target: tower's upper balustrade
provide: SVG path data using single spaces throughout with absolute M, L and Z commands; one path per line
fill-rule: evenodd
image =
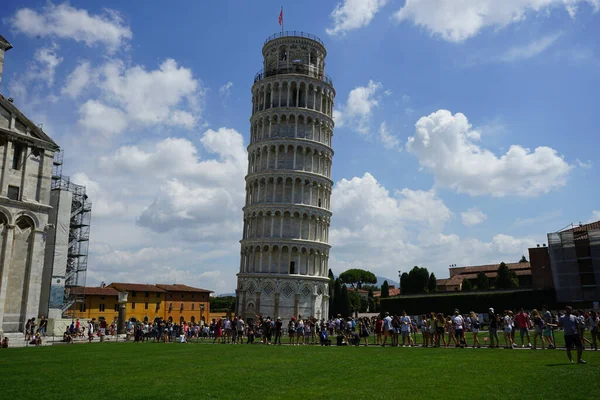
M 262 52 L 264 60 L 262 69 L 255 75 L 254 83 L 268 77 L 287 74 L 294 74 L 307 76 L 321 80 L 332 86 L 332 79 L 325 74 L 325 60 L 327 52 L 323 43 L 318 37 L 301 31 L 285 31 L 273 35 L 266 39 Z

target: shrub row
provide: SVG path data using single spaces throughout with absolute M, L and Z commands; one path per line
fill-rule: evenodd
M 399 315 L 404 309 L 410 315 L 416 315 L 428 313 L 432 311 L 450 314 L 457 308 L 464 314 L 473 311 L 479 313 L 487 313 L 491 306 L 498 312 L 506 309 L 517 310 L 523 307 L 530 310 L 536 308 L 541 311 L 542 305 L 547 305 L 551 309 L 557 309 L 556 297 L 553 289 L 546 290 L 508 291 L 494 291 L 463 293 L 434 294 L 419 296 L 400 296 L 391 298 L 381 299 L 381 311 Z

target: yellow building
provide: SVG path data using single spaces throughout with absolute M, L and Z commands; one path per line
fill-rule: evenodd
M 111 321 L 118 316 L 118 291 L 111 287 L 75 287 L 71 289 L 71 294 L 80 295 L 84 296 L 83 302 L 74 304 L 67 314 L 74 318 L 78 318 L 82 320 L 100 319 L 100 317 L 104 317 L 107 321 Z
M 209 298 L 211 291 L 180 284 L 169 285 L 157 284 L 156 286 L 166 291 L 165 305 L 164 310 L 165 312 L 163 318 L 169 320 L 177 322 L 184 321 L 199 323 L 201 319 L 207 320 L 210 312 L 210 303 Z
M 88 319 L 104 317 L 107 321 L 111 321 L 118 316 L 118 292 L 128 292 L 128 297 L 126 307 L 126 319 L 134 318 L 140 321 L 146 320 L 151 321 L 158 317 L 178 323 L 182 321 L 199 323 L 201 319 L 207 320 L 210 312 L 210 303 L 209 298 L 211 291 L 180 284 L 172 285 L 156 284 L 158 285 L 123 283 L 113 283 L 104 287 L 81 287 L 73 288 L 74 293 L 85 296 L 83 302 L 74 304 L 67 314 L 75 318 Z

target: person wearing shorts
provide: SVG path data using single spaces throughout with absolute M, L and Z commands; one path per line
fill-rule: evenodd
M 386 311 L 385 316 L 383 319 L 383 328 L 384 338 L 383 340 L 382 347 L 384 347 L 387 341 L 388 337 L 391 337 L 392 345 L 393 343 L 393 339 L 394 329 L 392 325 L 392 319 L 389 314 L 390 313 Z
M 568 306 L 565 309 L 565 314 L 559 320 L 558 326 L 563 328 L 567 355 L 572 365 L 574 362 L 571 354 L 571 350 L 574 346 L 577 350 L 577 359 L 579 364 L 587 364 L 582 358 L 583 346 L 578 330 L 578 322 L 576 316 L 572 314 L 572 307 Z
M 464 334 L 465 328 L 465 323 L 464 318 L 460 315 L 459 310 L 455 310 L 454 315 L 452 318 L 452 322 L 455 328 L 455 341 L 457 342 L 456 347 L 463 347 L 463 342 L 466 347 L 466 342 Z
M 411 321 L 409 316 L 408 318 L 406 311 L 404 311 L 403 310 L 401 320 L 400 318 L 401 326 L 402 343 L 403 348 L 406 344 L 406 339 L 408 339 L 408 345 L 412 347 L 413 343 L 411 335 Z

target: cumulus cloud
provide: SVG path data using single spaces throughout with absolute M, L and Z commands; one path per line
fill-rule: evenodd
M 334 110 L 334 120 L 337 127 L 342 127 L 346 125 L 352 125 L 354 130 L 366 136 L 369 132 L 368 124 L 372 114 L 372 110 L 379 105 L 378 93 L 383 88 L 381 83 L 370 80 L 366 86 L 358 86 L 351 90 L 345 105 L 341 105 L 339 109 Z
M 330 35 L 344 34 L 348 31 L 360 28 L 368 25 L 380 9 L 388 3 L 388 0 L 345 0 L 336 5 L 330 16 L 333 21 L 333 27 L 325 30 Z
M 372 270 L 379 275 L 395 277 L 398 269 L 411 268 L 415 265 L 425 266 L 439 277 L 447 276 L 447 265 L 454 263 L 469 265 L 500 262 L 513 259 L 524 253 L 534 240 L 530 238 L 518 238 L 503 234 L 497 234 L 488 241 L 444 233 L 445 227 L 452 217 L 452 213 L 432 189 L 427 191 L 404 189 L 392 193 L 367 172 L 363 177 L 356 177 L 349 180 L 343 179 L 337 182 L 332 193 L 332 207 L 333 215 L 330 239 L 332 246 L 330 265 L 337 273 L 349 268 L 363 268 Z
M 382 143 L 386 149 L 393 150 L 401 151 L 402 147 L 400 139 L 396 136 L 390 133 L 385 122 L 381 122 L 379 130 L 379 138 Z
M 39 66 L 35 72 L 36 77 L 46 82 L 48 87 L 52 86 L 54 82 L 55 71 L 57 67 L 63 60 L 63 58 L 58 56 L 57 53 L 58 45 L 51 45 L 53 46 L 38 49 L 34 54 L 34 60 L 38 62 Z
M 592 211 L 592 216 L 590 222 L 599 221 L 600 219 L 600 212 L 599 210 L 596 210 Z
M 80 109 L 81 118 L 80 123 L 86 127 L 100 132 L 108 136 L 121 132 L 130 126 L 146 126 L 157 125 L 176 126 L 190 129 L 196 126 L 199 120 L 204 93 L 203 84 L 194 77 L 191 70 L 177 65 L 175 60 L 167 59 L 155 70 L 148 71 L 142 66 L 125 67 L 121 62 L 109 62 L 93 71 L 88 71 L 89 66 L 84 63 L 77 67 L 67 80 L 64 92 L 74 96 L 80 94 L 82 89 L 91 81 L 90 76 L 94 76 L 94 82 L 101 95 L 98 99 L 88 100 Z M 117 125 L 112 127 L 110 121 L 103 118 L 106 112 L 119 115 Z
M 32 61 L 28 63 L 28 67 L 14 79 L 10 81 L 9 89 L 12 97 L 17 98 L 22 103 L 37 103 L 41 102 L 41 93 L 44 88 L 50 88 L 54 85 L 56 69 L 62 63 L 63 58 L 58 55 L 59 46 L 54 43 L 38 49 L 34 52 Z M 48 96 L 50 101 L 56 100 L 52 96 Z
M 60 93 L 72 98 L 78 98 L 82 92 L 91 82 L 94 76 L 94 72 L 89 61 L 85 61 L 78 64 L 72 72 L 67 76 L 65 84 Z
M 47 37 L 65 39 L 72 39 L 78 42 L 83 42 L 89 46 L 100 44 L 105 45 L 109 51 L 114 51 L 132 37 L 132 31 L 125 24 L 121 16 L 115 10 L 107 10 L 101 15 L 92 15 L 86 10 L 73 7 L 66 3 L 57 5 L 50 3 L 38 11 L 28 8 L 22 8 L 16 11 L 15 15 L 10 19 L 13 29 L 28 36 L 37 37 Z
M 595 13 L 600 7 L 600 0 L 514 0 L 508 1 L 486 0 L 463 0 L 458 2 L 441 0 L 406 0 L 404 6 L 393 15 L 399 21 L 411 21 L 416 25 L 424 28 L 432 34 L 438 36 L 447 41 L 454 42 L 461 42 L 478 34 L 482 29 L 491 27 L 502 28 L 514 23 L 520 22 L 526 19 L 528 15 L 548 12 L 556 8 L 565 8 L 571 17 L 575 17 L 579 5 L 586 3 L 591 6 Z
M 215 239 L 236 236 L 241 230 L 241 211 L 244 200 L 244 176 L 246 172 L 247 158 L 242 135 L 233 129 L 221 128 L 217 130 L 208 129 L 203 135 L 200 142 L 204 151 L 217 157 L 199 161 L 199 150 L 193 142 L 180 138 L 169 138 L 158 142 L 152 151 L 144 150 L 136 146 L 125 146 L 118 149 L 113 155 L 101 158 L 101 165 L 110 173 L 118 173 L 128 176 L 128 179 L 155 182 L 156 192 L 152 193 L 153 201 L 141 212 L 138 223 L 142 226 L 159 233 L 175 230 L 186 232 L 193 231 L 194 236 L 189 239 L 208 238 Z
M 462 222 L 465 226 L 469 227 L 477 225 L 483 222 L 487 219 L 487 215 L 480 210 L 476 208 L 471 208 L 466 211 L 461 213 Z
M 101 187 L 100 183 L 90 178 L 87 174 L 79 172 L 73 175 L 70 179 L 76 184 L 86 186 L 86 193 L 89 199 L 93 204 L 93 217 L 118 217 L 124 214 L 128 210 L 125 204 L 114 197 L 111 192 Z
M 518 145 L 512 145 L 506 154 L 500 157 L 476 144 L 480 139 L 480 133 L 472 129 L 466 116 L 460 113 L 453 114 L 446 110 L 439 110 L 427 116 L 420 118 L 415 125 L 415 134 L 407 140 L 406 149 L 417 157 L 422 168 L 432 173 L 438 185 L 451 188 L 458 192 L 473 195 L 487 195 L 502 197 L 507 195 L 534 196 L 542 194 L 565 185 L 569 173 L 572 168 L 554 149 L 545 146 L 537 147 L 533 152 Z

